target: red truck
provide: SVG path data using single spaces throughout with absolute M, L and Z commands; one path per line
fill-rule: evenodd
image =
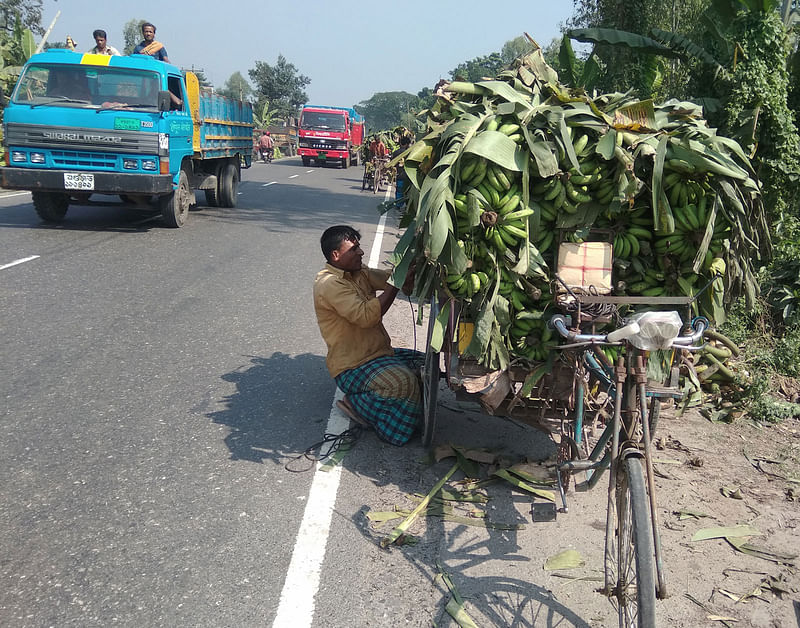
M 352 108 L 308 105 L 302 108 L 298 130 L 298 151 L 305 166 L 310 165 L 312 158 L 317 163 L 338 162 L 346 169 L 350 164 L 357 165 L 359 151 L 364 139 L 364 118 Z

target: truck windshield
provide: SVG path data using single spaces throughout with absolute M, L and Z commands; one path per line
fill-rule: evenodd
M 34 106 L 48 105 L 65 107 L 142 109 L 147 110 L 157 109 L 161 77 L 155 72 L 110 67 L 56 64 L 34 64 L 26 67 L 12 96 L 12 102 Z
M 315 112 L 303 111 L 300 127 L 304 129 L 315 129 L 337 131 L 345 131 L 345 118 L 343 113 L 339 112 Z

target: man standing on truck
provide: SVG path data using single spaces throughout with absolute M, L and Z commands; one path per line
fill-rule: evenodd
M 144 40 L 137 45 L 133 50 L 133 54 L 143 54 L 151 56 L 166 63 L 170 63 L 166 50 L 163 44 L 155 40 L 156 27 L 152 23 L 144 22 L 141 27 Z
M 390 271 L 368 268 L 362 265 L 363 251 L 360 246 L 360 233 L 350 226 L 339 225 L 326 229 L 321 238 L 322 251 L 327 261 L 324 269 L 317 274 L 313 290 L 315 310 L 321 334 L 328 348 L 326 363 L 330 373 L 345 396 L 336 406 L 357 424 L 374 428 L 379 438 L 394 445 L 404 445 L 412 436 L 422 416 L 421 387 L 419 370 L 424 361 L 424 354 L 408 349 L 394 349 L 381 319 L 396 298 L 399 289 L 388 283 Z M 414 274 L 412 269 L 405 280 L 403 291 L 408 294 L 413 286 Z
M 119 51 L 107 43 L 107 32 L 101 29 L 96 29 L 93 33 L 93 37 L 96 43 L 95 47 L 94 47 L 87 52 L 90 54 L 96 54 L 112 56 L 115 55 L 119 56 L 120 55 Z

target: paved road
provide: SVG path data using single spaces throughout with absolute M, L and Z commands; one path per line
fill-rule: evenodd
M 40 226 L 27 194 L 0 197 L 0 266 L 32 256 L 32 260 L 0 270 L 0 395 L 4 406 L 0 432 L 0 626 L 269 626 L 274 622 L 315 474 L 286 472 L 286 461 L 320 438 L 328 424 L 335 388 L 324 367 L 324 346 L 317 331 L 310 295 L 311 282 L 322 262 L 317 240 L 324 226 L 346 222 L 361 228 L 368 254 L 378 222 L 375 196 L 360 191 L 361 169 L 305 168 L 294 158 L 246 170 L 237 209 L 201 208 L 178 230 L 164 228 L 159 220 L 121 207 L 72 207 L 62 227 Z M 542 541 L 540 532 L 495 531 L 430 521 L 419 545 L 381 551 L 364 512 L 409 506 L 409 493 L 427 491 L 449 465 L 423 465 L 424 452 L 418 442 L 398 450 L 367 434 L 345 459 L 329 531 L 319 532 L 319 588 L 309 586 L 307 598 L 314 615 L 293 617 L 292 626 L 448 626 L 447 591 L 435 576 L 440 568 L 452 573 L 482 625 L 603 626 L 608 604 L 591 592 L 592 582 L 555 595 L 551 581 L 540 582 L 542 556 L 561 547 L 556 540 Z M 445 394 L 440 442 L 455 441 L 541 458 L 551 453 L 547 440 L 531 429 L 459 409 Z M 588 520 L 578 531 L 573 520 L 549 525 L 594 559 L 602 553 L 596 525 L 605 515 L 586 500 L 573 511 Z M 388 321 L 399 345 L 421 348 L 423 332 L 414 333 L 412 305 L 398 301 Z M 500 522 L 525 523 L 530 500 L 500 489 L 491 515 Z M 381 248 L 384 260 L 396 239 L 391 220 Z M 570 534 L 593 535 L 589 549 Z

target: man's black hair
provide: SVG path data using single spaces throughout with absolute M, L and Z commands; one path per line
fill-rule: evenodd
M 156 32 L 156 28 L 155 25 L 149 22 L 144 22 L 140 27 L 143 34 L 143 32 L 145 27 L 152 27 L 154 31 L 154 33 Z
M 93 38 L 96 39 L 99 37 L 101 37 L 105 39 L 107 39 L 107 32 L 101 29 L 97 29 L 93 31 Z
M 320 241 L 323 254 L 329 263 L 331 260 L 331 254 L 340 247 L 343 241 L 359 241 L 361 237 L 360 233 L 350 226 L 342 225 L 338 225 L 327 228 L 322 235 Z
M 400 137 L 399 144 L 402 146 L 407 146 L 411 144 L 411 139 L 408 135 L 404 135 Z

